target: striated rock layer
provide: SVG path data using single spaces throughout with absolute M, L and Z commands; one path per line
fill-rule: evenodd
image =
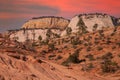
M 19 55 L 12 55 L 14 54 L 10 55 L 9 53 L 9 56 L 5 54 L 1 54 L 0 52 L 0 80 L 80 80 L 78 79 L 82 78 L 82 80 L 90 80 L 88 79 L 87 79 L 83 76 L 76 74 L 78 73 L 72 73 L 74 72 L 70 71 L 64 67 L 63 66 L 52 63 L 42 60 L 39 59 L 39 60 L 34 59 L 32 56 L 24 56 L 23 58 L 25 59 L 21 59 L 22 57 L 22 54 L 21 56 Z
M 69 22 L 70 21 L 61 17 L 47 16 L 49 17 L 44 17 L 34 18 L 25 23 L 25 24 L 21 27 L 26 29 L 35 28 L 44 28 L 42 29 L 47 28 L 55 28 L 64 29 L 68 26 Z
M 38 41 L 40 36 L 41 38 L 41 40 L 45 40 L 49 38 L 52 38 L 59 37 L 62 31 L 68 26 L 69 22 L 70 21 L 61 17 L 47 16 L 46 17 L 42 17 L 34 18 L 30 20 L 24 24 L 23 25 L 21 29 L 17 30 L 13 30 L 9 31 L 10 37 L 12 39 L 16 40 L 20 42 L 23 42 L 27 40 L 33 40 Z

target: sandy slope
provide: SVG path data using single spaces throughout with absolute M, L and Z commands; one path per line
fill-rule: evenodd
M 0 80 L 90 80 L 85 77 L 79 74 L 78 74 L 72 70 L 68 69 L 67 68 L 53 63 L 49 63 L 49 62 L 43 60 L 42 63 L 37 60 L 36 60 L 29 56 L 27 57 L 27 61 L 24 61 L 20 59 L 16 59 L 9 56 L 5 54 L 0 54 Z

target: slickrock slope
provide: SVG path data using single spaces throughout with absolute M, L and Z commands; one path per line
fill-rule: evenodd
M 68 26 L 69 22 L 70 21 L 61 17 L 47 16 L 49 17 L 46 16 L 44 17 L 42 17 L 34 18 L 25 23 L 22 27 L 22 28 L 29 29 L 33 28 L 31 29 L 36 28 L 44 28 L 42 29 L 49 28 L 58 28 L 63 30 L 64 29 Z
M 56 64 L 45 61 L 44 60 L 36 59 L 31 56 L 27 56 L 16 54 L 10 53 L 4 54 L 6 53 L 2 54 L 0 52 L 0 80 L 81 80 L 79 79 L 86 80 L 90 80 L 86 78 L 85 77 L 80 75 L 80 74 L 75 73 L 75 72 L 64 67 Z
M 26 46 L 31 47 L 27 44 L 23 43 L 23 47 L 20 46 L 20 43 L 18 42 L 11 41 L 6 38 L 4 39 L 3 43 L 6 42 L 5 44 L 0 44 L 0 80 L 119 80 L 120 78 L 120 52 L 119 54 L 120 46 L 120 35 L 119 37 L 120 31 L 120 27 L 116 27 L 118 28 L 109 28 L 102 31 L 97 31 L 93 33 L 91 33 L 83 34 L 82 36 L 78 35 L 71 35 L 67 37 L 63 38 L 53 39 L 54 47 L 50 46 L 50 44 L 38 45 L 34 45 L 32 48 L 27 49 Z M 69 58 L 72 54 L 76 54 L 77 52 L 77 58 L 79 58 L 80 62 L 75 63 L 76 59 L 76 57 L 74 60 L 74 57 Z M 100 66 L 105 64 L 107 59 L 112 63 L 107 62 L 110 63 L 104 68 Z M 66 67 L 64 66 L 61 65 L 63 62 L 67 64 Z M 106 72 L 102 71 L 102 69 L 105 69 Z M 57 40 L 58 42 L 60 44 L 57 44 Z M 106 70 L 111 71 L 109 72 L 106 71 Z M 105 68 L 107 67 L 108 69 Z

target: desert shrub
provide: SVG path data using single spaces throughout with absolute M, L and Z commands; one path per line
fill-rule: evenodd
M 49 39 L 52 33 L 51 29 L 48 29 L 46 35 Z
M 32 43 L 33 48 L 34 46 L 38 46 L 39 45 L 35 42 Z
M 88 52 L 91 51 L 91 47 L 87 47 L 86 51 Z
M 89 71 L 94 68 L 94 67 L 93 63 L 87 63 L 89 64 L 85 64 L 84 67 L 83 65 L 81 70 L 84 71 Z
M 48 57 L 56 57 L 56 55 L 54 53 L 53 55 L 49 55 Z
M 72 31 L 73 30 L 69 27 L 66 28 L 67 35 L 70 35 Z
M 93 63 L 89 63 L 88 66 L 89 71 L 90 69 L 94 68 L 94 67 Z
M 55 48 L 55 47 L 54 43 L 50 43 L 49 45 L 48 43 L 48 46 L 50 50 L 54 50 Z
M 120 47 L 120 42 L 115 43 Z
M 98 26 L 98 24 L 94 24 L 93 29 L 93 31 L 96 31 Z
M 83 22 L 82 18 L 80 18 L 78 23 L 77 26 L 79 26 L 79 34 L 82 33 L 88 33 L 87 29 L 86 31 L 87 26 L 86 28 L 84 21 Z
M 89 46 L 88 43 L 84 43 L 84 46 Z
M 57 38 L 60 38 L 60 35 L 56 34 L 53 35 Z
M 49 39 L 45 39 L 47 40 L 41 42 L 41 45 L 48 45 L 49 41 Z
M 41 34 L 38 38 L 39 41 L 43 40 L 42 39 Z
M 102 57 L 103 62 L 101 66 L 102 72 L 108 73 L 111 72 L 116 72 L 119 68 L 118 64 L 110 59 L 114 58 L 113 57 L 111 52 L 109 52 L 104 55 Z
M 95 60 L 93 55 L 91 54 L 89 54 L 85 56 L 87 58 L 91 61 Z
M 47 51 L 46 50 L 42 50 L 41 53 L 42 55 L 43 53 L 43 55 L 47 53 Z
M 114 58 L 113 57 L 112 53 L 110 52 L 107 53 L 101 57 L 103 58 L 101 59 L 106 60 Z
M 71 46 L 75 49 L 78 47 L 75 45 Z
M 79 45 L 77 44 L 81 43 L 79 39 L 73 39 L 71 42 L 72 45 Z
M 98 51 L 103 50 L 103 48 L 99 46 L 97 48 Z
M 49 55 L 48 57 L 50 61 L 52 59 L 57 56 L 54 54 L 52 55 Z
M 99 43 L 100 42 L 95 40 L 94 42 L 96 45 L 99 44 Z
M 107 38 L 106 44 L 110 44 L 111 43 L 110 38 Z
M 67 44 L 66 46 L 65 44 L 64 48 L 68 48 Z
M 79 63 L 80 61 L 78 57 L 79 57 L 79 50 L 76 50 L 72 55 L 70 54 L 66 61 L 65 61 L 61 64 L 67 66 L 65 65 L 69 65 L 69 63 Z
M 112 49 L 115 49 L 116 47 L 117 46 L 112 46 Z
M 117 71 L 119 68 L 118 64 L 115 62 L 110 61 L 112 60 L 106 59 L 108 60 L 104 60 L 104 62 L 101 66 L 102 72 L 109 73 L 111 73 L 112 71 L 112 73 Z
M 118 57 L 120 57 L 120 53 L 119 52 Z
M 23 48 L 30 51 L 35 52 L 35 49 L 32 42 L 30 42 L 32 41 L 28 39 L 24 42 L 23 47 Z
M 57 60 L 59 60 L 63 58 L 61 55 L 58 55 L 56 59 Z

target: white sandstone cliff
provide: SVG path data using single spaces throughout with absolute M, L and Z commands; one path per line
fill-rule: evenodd
M 8 32 L 10 35 L 10 39 L 16 40 L 20 42 L 23 42 L 27 40 L 33 40 L 38 41 L 39 36 L 41 36 L 41 37 L 43 41 L 49 38 L 52 38 L 59 37 L 62 31 L 63 30 L 68 26 L 69 22 L 70 21 L 61 17 L 47 16 L 45 17 L 34 18 L 30 20 L 24 24 L 23 25 L 21 29 L 17 30 L 12 30 Z
M 100 30 L 103 28 L 110 27 L 114 27 L 115 25 L 113 23 L 112 17 L 106 14 L 80 14 L 82 15 L 78 15 L 72 18 L 68 26 L 68 27 L 72 29 L 71 33 L 76 33 L 80 30 L 82 26 L 87 30 L 85 31 L 92 32 L 95 30 Z M 63 32 L 61 35 L 62 36 L 68 35 L 67 34 L 66 30 L 64 31 Z M 95 29 L 94 28 L 95 26 Z
M 34 18 L 25 23 L 25 24 L 21 27 L 26 29 L 37 28 L 44 28 L 42 29 L 49 28 L 58 28 L 62 30 L 66 28 L 68 26 L 69 22 L 70 21 L 61 17 L 47 16 L 49 17 L 44 17 Z

